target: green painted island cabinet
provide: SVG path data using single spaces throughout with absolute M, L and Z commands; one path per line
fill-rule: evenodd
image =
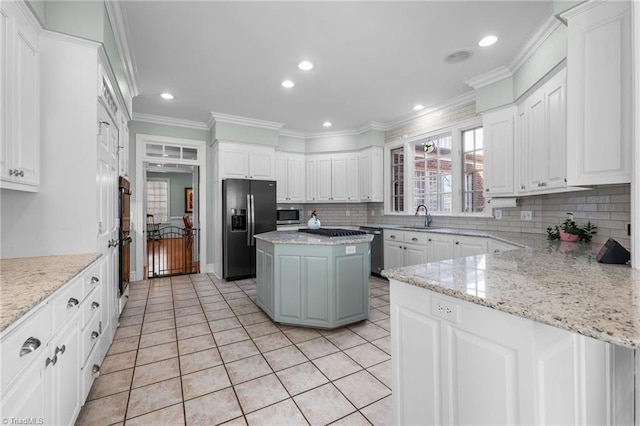
M 332 329 L 363 320 L 368 319 L 369 305 L 370 244 L 367 236 L 342 239 L 343 244 L 338 243 L 337 239 L 311 239 L 312 243 L 303 245 L 295 232 L 293 241 L 281 237 L 283 233 L 273 232 L 256 236 L 257 255 L 256 259 L 257 305 L 275 321 L 284 324 Z M 269 233 L 278 236 L 269 239 Z

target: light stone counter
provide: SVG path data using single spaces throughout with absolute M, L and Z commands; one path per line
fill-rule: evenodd
M 330 237 L 295 231 L 272 231 L 270 232 L 255 235 L 255 238 L 264 241 L 275 244 L 288 244 L 311 245 L 344 245 L 371 242 L 374 236 L 369 234 L 340 237 Z
M 101 256 L 98 252 L 87 254 L 65 255 L 8 259 L 0 259 L 0 333 L 38 304 L 52 294 Z
M 493 254 L 481 255 L 382 271 L 383 276 L 471 302 L 621 346 L 640 349 L 640 271 L 633 269 L 628 265 L 609 265 L 597 263 L 595 256 L 602 245 L 591 243 L 564 243 L 546 241 L 545 235 L 531 234 L 511 234 L 496 232 L 433 229 L 428 231 L 477 236 L 491 236 L 496 239 L 523 244 L 526 248 Z

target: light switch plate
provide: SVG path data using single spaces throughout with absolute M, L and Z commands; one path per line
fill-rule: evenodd
M 494 219 L 499 220 L 503 219 L 502 218 L 502 210 L 500 209 L 494 209 Z
M 526 221 L 531 221 L 532 219 L 532 211 L 521 211 L 521 220 Z

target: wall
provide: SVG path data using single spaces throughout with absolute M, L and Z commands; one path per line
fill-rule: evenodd
M 185 213 L 185 197 L 184 192 L 185 188 L 193 188 L 193 175 L 190 173 L 169 173 L 147 172 L 147 179 L 168 179 L 170 183 L 170 208 L 169 215 L 172 217 L 182 217 Z
M 446 108 L 434 114 L 427 114 L 402 124 L 385 132 L 385 142 L 390 142 L 426 133 L 477 117 L 475 103 L 474 101 Z
M 277 130 L 268 129 L 232 123 L 216 122 L 215 127 L 215 138 L 219 140 L 268 145 L 273 146 L 277 146 L 279 137 Z

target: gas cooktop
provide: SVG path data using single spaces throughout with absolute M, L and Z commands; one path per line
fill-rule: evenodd
M 298 230 L 299 232 L 303 232 L 317 235 L 321 235 L 331 237 L 338 237 L 358 235 L 366 235 L 366 232 L 357 230 L 353 230 L 336 228 L 321 228 L 317 229 L 303 228 Z

